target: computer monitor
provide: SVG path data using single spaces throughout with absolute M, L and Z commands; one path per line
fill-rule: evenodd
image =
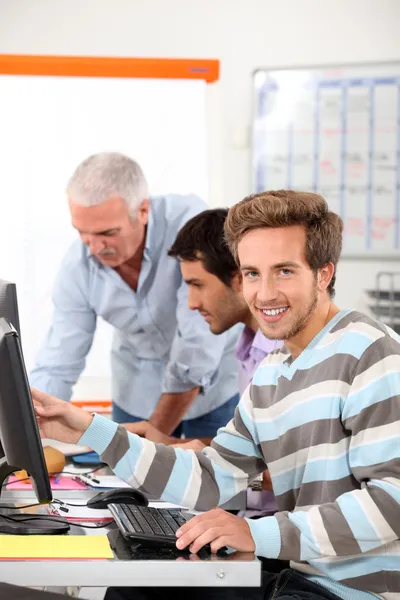
M 27 375 L 18 334 L 15 328 L 4 318 L 0 318 L 0 491 L 6 477 L 15 471 L 24 470 L 30 475 L 33 488 L 39 503 L 48 503 L 52 501 L 52 494 L 41 441 L 33 406 Z
M 0 279 L 0 318 L 3 317 L 7 319 L 13 326 L 18 333 L 19 337 L 21 337 L 20 325 L 19 321 L 16 284 Z

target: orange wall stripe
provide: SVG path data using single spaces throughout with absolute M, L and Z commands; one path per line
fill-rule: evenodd
M 100 413 L 111 413 L 112 409 L 112 401 L 104 399 L 88 399 L 84 400 L 80 399 L 71 400 L 71 403 L 80 408 L 89 412 L 94 411 Z
M 95 77 L 142 78 L 191 79 L 202 79 L 209 83 L 214 82 L 219 79 L 219 60 L 209 59 L 175 59 L 153 58 L 124 58 L 63 56 L 29 55 L 14 55 L 0 54 L 0 74 L 15 75 L 60 76 Z

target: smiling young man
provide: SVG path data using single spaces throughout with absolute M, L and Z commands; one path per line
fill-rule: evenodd
M 256 371 L 253 381 L 242 397 L 233 420 L 218 433 L 210 448 L 195 452 L 154 444 L 99 416 L 94 417 L 70 405 L 34 390 L 33 395 L 43 436 L 87 445 L 98 451 L 119 476 L 141 490 L 179 504 L 208 512 L 193 518 L 177 532 L 177 548 L 189 548 L 194 553 L 209 542 L 214 552 L 225 545 L 270 559 L 291 560 L 291 568 L 274 574 L 264 571 L 261 588 L 241 590 L 190 590 L 191 598 L 243 598 L 284 600 L 371 600 L 378 597 L 388 600 L 400 598 L 400 409 L 400 338 L 388 327 L 356 311 L 339 309 L 333 302 L 336 266 L 340 257 L 343 223 L 318 194 L 283 191 L 253 195 L 230 209 L 225 227 L 227 241 L 242 270 L 244 297 L 266 336 L 285 339 L 285 347 L 268 355 Z M 246 487 L 268 464 L 279 511 L 274 515 L 253 521 L 239 518 L 215 507 Z M 157 591 L 147 590 L 111 590 L 108 598 L 156 598 Z M 162 590 L 163 598 L 179 598 L 179 590 Z

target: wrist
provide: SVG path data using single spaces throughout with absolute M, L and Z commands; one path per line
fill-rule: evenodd
M 79 439 L 78 444 L 85 446 L 88 446 L 100 455 L 102 454 L 111 442 L 115 435 L 118 429 L 118 424 L 109 419 L 96 414 L 92 415 L 88 415 L 92 420 L 90 424 Z
M 92 422 L 94 417 L 94 413 L 90 413 L 69 403 L 65 403 L 69 410 L 73 412 L 72 413 L 70 419 L 70 424 L 80 437 L 88 429 Z

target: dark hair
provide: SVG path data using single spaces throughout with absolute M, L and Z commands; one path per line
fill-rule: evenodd
M 232 278 L 238 270 L 236 263 L 224 239 L 224 224 L 229 210 L 220 208 L 214 209 L 206 210 L 190 219 L 181 229 L 178 233 L 175 241 L 169 251 L 168 255 L 184 261 L 190 261 L 201 260 L 206 270 L 220 279 L 225 285 L 230 286 Z
M 247 197 L 230 209 L 225 224 L 225 238 L 237 262 L 237 250 L 238 244 L 244 235 L 250 230 L 267 227 L 276 228 L 297 225 L 303 226 L 306 231 L 306 239 L 305 258 L 311 269 L 315 272 L 329 263 L 333 264 L 335 269 L 332 279 L 327 289 L 330 296 L 334 297 L 334 288 L 336 276 L 336 267 L 340 257 L 342 246 L 343 220 L 336 213 L 329 211 L 327 201 L 320 195 L 313 193 L 287 190 L 267 191 L 252 195 Z

